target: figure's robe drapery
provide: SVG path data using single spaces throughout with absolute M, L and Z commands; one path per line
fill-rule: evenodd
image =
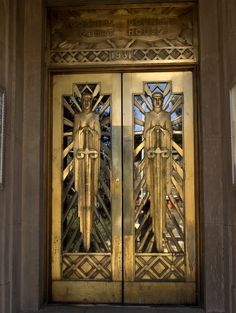
M 87 252 L 90 248 L 91 242 L 91 236 L 93 221 L 93 214 L 95 202 L 95 197 L 98 190 L 98 185 L 100 170 L 100 145 L 101 131 L 99 117 L 96 113 L 92 112 L 86 113 L 83 112 L 75 115 L 73 136 L 74 140 L 74 167 L 75 189 L 78 193 L 78 215 L 80 219 L 80 230 L 83 236 L 84 247 Z
M 145 167 L 147 190 L 150 194 L 150 214 L 152 218 L 152 227 L 156 244 L 157 252 L 163 252 L 163 236 L 165 229 L 165 222 L 166 207 L 167 203 L 166 198 L 171 192 L 171 149 L 172 127 L 169 113 L 162 111 L 158 112 L 153 111 L 146 113 L 144 130 L 145 148 Z

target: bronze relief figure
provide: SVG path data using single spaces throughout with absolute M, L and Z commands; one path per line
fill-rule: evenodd
M 157 252 L 163 252 L 163 236 L 165 229 L 165 215 L 167 202 L 166 197 L 171 193 L 171 151 L 172 129 L 170 114 L 162 109 L 163 99 L 163 95 L 160 93 L 154 93 L 152 97 L 153 110 L 145 114 L 144 136 L 145 140 L 145 166 L 147 185 L 147 190 L 150 195 L 150 209 L 152 220 L 152 227 L 156 243 Z
M 80 230 L 83 236 L 84 250 L 89 251 L 91 243 L 91 236 L 93 220 L 93 213 L 95 202 L 95 197 L 98 190 L 98 185 L 100 169 L 100 151 L 101 129 L 99 119 L 99 115 L 92 111 L 92 97 L 89 93 L 82 96 L 82 112 L 75 114 L 73 135 L 74 143 L 74 167 L 75 189 L 78 193 L 78 215 L 80 219 Z

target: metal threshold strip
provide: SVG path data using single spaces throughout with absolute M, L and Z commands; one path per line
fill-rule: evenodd
M 198 307 L 184 306 L 171 306 L 173 307 L 167 306 L 143 306 L 113 305 L 71 305 L 48 305 L 42 308 L 37 311 L 30 311 L 32 312 L 27 311 L 27 313 L 206 313 L 203 309 Z

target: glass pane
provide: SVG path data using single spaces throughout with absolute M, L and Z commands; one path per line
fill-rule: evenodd
M 236 82 L 230 91 L 230 108 L 231 112 L 230 116 L 231 120 L 231 140 L 232 158 L 232 180 L 233 184 L 236 184 Z
M 73 95 L 65 95 L 62 97 L 64 112 L 63 165 L 62 244 L 63 263 L 62 270 L 63 279 L 76 280 L 111 280 L 111 258 L 112 240 L 110 180 L 111 166 L 111 96 L 100 94 L 100 84 L 73 84 Z
M 183 281 L 185 276 L 184 263 L 184 255 L 185 251 L 184 238 L 185 227 L 184 222 L 184 204 L 183 200 L 184 188 L 184 183 L 183 136 L 183 132 L 182 128 L 183 120 L 182 116 L 183 112 L 184 98 L 182 93 L 179 94 L 172 92 L 172 84 L 169 80 L 162 82 L 148 82 L 144 83 L 144 90 L 143 94 L 135 94 L 133 97 L 134 127 L 134 182 L 135 214 L 135 240 L 136 262 L 136 280 L 164 280 L 162 279 Z M 179 264 L 178 269 L 172 273 L 168 272 L 165 262 L 169 263 L 176 262 Z M 144 268 L 148 264 L 154 264 L 150 271 L 145 271 Z

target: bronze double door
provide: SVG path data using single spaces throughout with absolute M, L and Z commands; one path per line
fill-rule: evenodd
M 152 73 L 134 73 L 74 74 L 53 76 L 52 125 L 52 230 L 51 253 L 52 300 L 56 302 L 150 304 L 196 304 L 196 250 L 194 176 L 194 137 L 192 72 L 154 72 Z

